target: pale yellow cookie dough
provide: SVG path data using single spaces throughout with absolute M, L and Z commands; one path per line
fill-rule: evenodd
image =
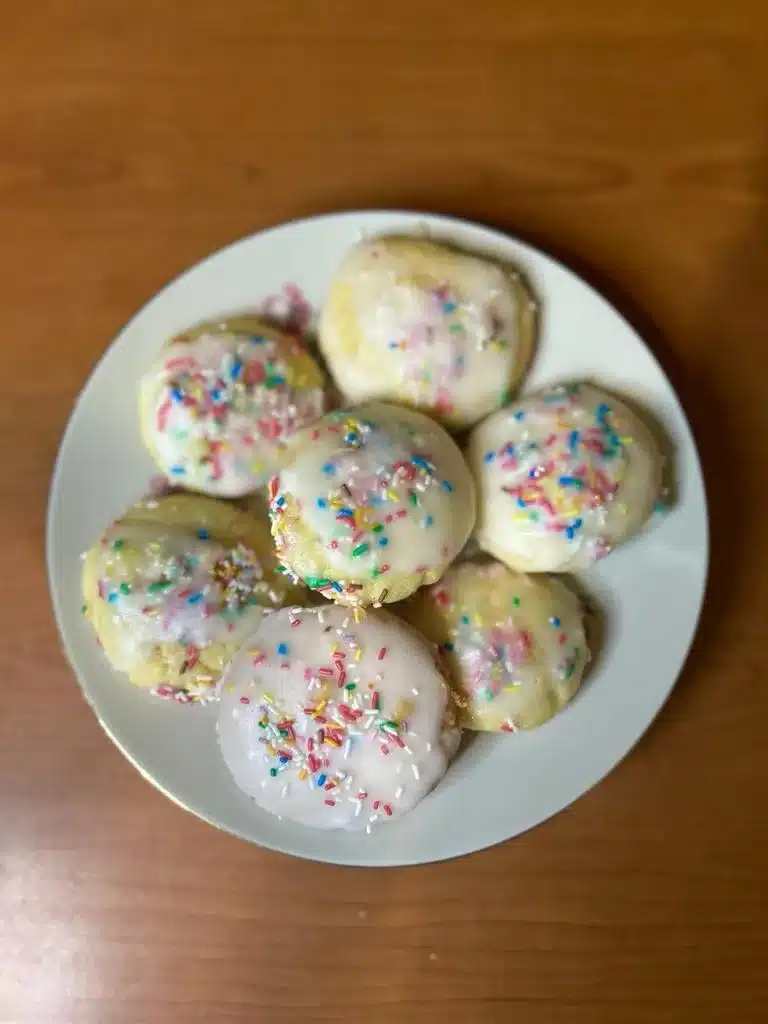
M 420 591 L 395 609 L 441 650 L 457 701 L 459 722 L 464 728 L 486 731 L 513 731 L 537 727 L 553 717 L 576 694 L 589 659 L 581 606 L 577 597 L 559 579 L 515 573 L 496 561 L 484 563 L 465 562 L 452 567 L 439 582 Z
M 493 260 L 423 238 L 394 236 L 362 241 L 347 254 L 333 282 L 319 324 L 319 346 L 340 389 L 350 404 L 379 398 L 406 404 L 432 415 L 451 429 L 464 429 L 495 410 L 516 389 L 530 361 L 534 343 L 536 317 L 534 301 L 520 273 Z
M 420 586 L 438 580 L 465 544 L 475 521 L 475 494 L 471 475 L 458 447 L 437 423 L 416 411 L 383 403 L 373 403 L 330 414 L 297 437 L 287 464 L 270 484 L 270 515 L 278 555 L 286 566 L 312 588 L 340 603 L 358 606 L 399 601 Z
M 178 494 L 140 502 L 127 510 L 85 554 L 82 579 L 85 615 L 94 628 L 108 660 L 137 686 L 156 689 L 160 695 L 190 701 L 209 695 L 227 663 L 246 635 L 260 624 L 265 610 L 301 601 L 302 591 L 278 572 L 266 516 L 258 518 L 228 503 L 196 495 Z

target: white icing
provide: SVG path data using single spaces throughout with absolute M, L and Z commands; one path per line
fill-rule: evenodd
M 284 523 L 286 506 L 296 507 L 303 523 L 314 535 L 328 569 L 338 580 L 361 580 L 381 571 L 383 582 L 387 572 L 411 574 L 446 565 L 458 552 L 471 528 L 472 482 L 460 455 L 442 429 L 426 418 L 381 404 L 325 418 L 313 428 L 313 443 L 299 446 L 291 463 L 283 469 L 273 490 L 270 511 L 279 552 L 290 564 L 293 538 Z
M 405 398 L 414 405 L 434 408 L 459 422 L 472 422 L 498 405 L 502 394 L 513 384 L 528 357 L 529 341 L 521 345 L 518 333 L 520 299 L 507 273 L 491 262 L 435 246 L 428 250 L 395 248 L 385 240 L 363 242 L 347 255 L 334 286 L 346 289 L 354 319 L 351 325 L 335 319 L 332 302 L 323 312 L 320 343 L 332 366 L 338 384 L 351 403 L 378 397 Z M 348 331 L 357 332 L 359 349 L 351 357 Z
M 229 497 L 244 495 L 262 485 L 274 471 L 279 453 L 296 431 L 323 414 L 324 400 L 323 388 L 293 381 L 297 341 L 268 333 L 248 336 L 240 333 L 216 332 L 202 334 L 191 342 L 170 343 L 141 383 L 142 423 L 150 447 L 164 472 L 176 483 L 214 495 Z
M 220 684 L 219 744 L 224 760 L 237 785 L 268 812 L 311 827 L 361 829 L 399 816 L 415 807 L 442 778 L 460 737 L 448 714 L 448 689 L 433 660 L 426 642 L 396 619 L 384 613 L 370 613 L 356 625 L 347 609 L 330 606 L 320 609 L 284 609 L 271 615 L 232 661 Z
M 118 524 L 106 533 L 99 548 L 96 565 L 100 599 L 110 607 L 112 620 L 119 628 L 122 663 L 116 667 L 127 671 L 146 660 L 153 646 L 160 643 L 176 643 L 199 648 L 220 640 L 235 644 L 259 624 L 264 611 L 257 602 L 257 594 L 263 601 L 270 586 L 264 581 L 262 567 L 253 553 L 242 545 L 229 549 L 209 539 L 205 530 L 200 537 L 177 529 L 158 530 L 157 524 Z
M 480 544 L 513 567 L 533 572 L 587 567 L 637 530 L 648 517 L 660 486 L 660 455 L 650 432 L 622 403 L 591 386 L 553 389 L 503 408 L 476 427 L 471 436 L 468 456 L 481 496 L 477 535 Z

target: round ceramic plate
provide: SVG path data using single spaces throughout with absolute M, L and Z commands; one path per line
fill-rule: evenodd
M 687 421 L 670 383 L 638 335 L 606 301 L 579 278 L 545 254 L 488 228 L 442 217 L 395 213 L 353 212 L 286 224 L 236 243 L 194 267 L 164 289 L 125 327 L 93 372 L 76 405 L 62 443 L 51 487 L 47 539 L 48 570 L 55 612 L 68 656 L 87 698 L 107 733 L 143 775 L 179 804 L 217 826 L 270 848 L 313 859 L 352 865 L 407 865 L 459 856 L 514 837 L 563 809 L 606 775 L 640 738 L 664 703 L 682 667 L 695 632 L 705 585 L 708 543 L 705 494 L 696 449 Z M 632 397 L 651 412 L 675 447 L 676 504 L 652 529 L 581 576 L 581 583 L 602 610 L 605 630 L 594 670 L 571 706 L 547 725 L 526 734 L 473 736 L 438 787 L 414 812 L 367 835 L 309 830 L 264 814 L 234 787 L 216 751 L 215 707 L 183 706 L 160 700 L 131 686 L 108 666 L 80 612 L 80 555 L 111 519 L 145 493 L 154 469 L 139 440 L 135 383 L 166 338 L 197 322 L 243 311 L 294 305 L 303 296 L 317 313 L 341 256 L 363 236 L 391 232 L 428 234 L 520 264 L 530 278 L 541 301 L 543 314 L 537 358 L 524 390 L 570 379 L 591 379 Z

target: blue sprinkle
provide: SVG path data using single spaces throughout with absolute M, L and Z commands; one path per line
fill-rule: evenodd
M 573 476 L 561 476 L 559 479 L 559 483 L 563 486 L 575 486 L 581 488 L 585 484 L 581 478 Z
M 277 507 L 283 507 L 285 504 L 285 500 L 284 496 L 280 495 L 276 500 L 275 503 Z
M 206 540 L 210 538 L 210 535 L 208 531 L 202 528 L 197 531 L 198 537 L 203 540 Z
M 565 530 L 565 535 L 568 540 L 573 540 L 575 533 L 573 526 L 568 526 Z
M 210 392 L 211 399 L 215 402 L 219 401 L 221 397 L 221 391 L 217 388 L 213 388 Z
M 388 348 L 393 350 L 399 348 L 399 343 L 393 341 L 388 343 Z
M 493 451 L 487 451 L 484 456 L 484 462 L 489 463 L 493 461 L 496 457 L 496 453 Z
M 335 467 L 333 463 L 329 462 L 322 467 L 323 474 L 324 473 L 327 475 L 335 475 Z
M 455 645 L 451 642 L 445 642 L 442 646 L 444 651 L 451 652 L 455 650 Z
M 513 418 L 518 421 L 522 421 L 525 417 L 525 412 L 521 410 L 521 411 L 516 412 L 513 414 Z
M 287 764 L 289 759 L 288 758 L 284 756 L 280 756 L 278 761 L 282 764 Z
M 118 600 L 118 596 L 117 592 L 112 592 L 108 595 L 107 599 L 109 603 L 113 603 Z
M 426 527 L 433 525 L 434 521 L 434 516 L 428 514 L 423 521 L 423 526 Z
M 199 591 L 193 594 L 186 600 L 190 604 L 195 604 L 199 602 L 203 599 L 203 593 Z
M 277 645 L 277 653 L 282 656 L 288 655 L 288 645 L 282 641 L 281 643 Z
M 528 476 L 529 479 L 536 479 L 537 471 L 535 468 L 529 471 Z
M 326 782 L 327 778 L 326 774 L 322 774 L 318 776 L 316 781 L 319 786 L 323 786 Z
M 526 503 L 524 499 L 520 497 L 516 497 L 518 498 L 516 499 L 517 503 L 520 508 L 524 508 L 526 507 Z
M 389 543 L 389 539 L 386 537 L 381 537 L 377 542 L 378 546 L 382 547 L 386 547 Z
M 185 471 L 184 467 L 180 465 L 177 465 L 170 467 L 170 473 L 177 475 L 184 475 Z
M 469 624 L 470 620 L 469 616 L 465 615 L 464 614 L 461 618 L 461 622 L 464 624 Z
M 412 463 L 416 466 L 423 469 L 428 470 L 432 470 L 433 468 L 432 464 L 428 460 L 421 456 L 415 455 L 411 458 Z
M 255 344 L 264 344 L 267 340 L 265 336 L 261 335 L 254 335 L 250 337 L 250 341 Z
M 599 405 L 596 412 L 596 416 L 599 422 L 602 422 L 610 411 L 609 405 L 602 403 L 604 404 Z
M 550 621 L 551 625 L 556 628 L 559 628 L 561 624 L 561 620 L 557 617 L 554 617 L 550 619 Z
M 515 446 L 512 442 L 508 442 L 505 446 L 503 450 L 504 454 L 509 455 L 514 454 Z
M 184 395 L 181 389 L 177 388 L 172 388 L 170 393 L 173 399 L 174 400 L 179 403 L 182 403 L 184 399 Z
M 316 501 L 316 506 L 320 509 L 325 509 L 329 506 L 327 500 L 319 497 Z
M 337 592 L 341 593 L 343 590 L 343 588 L 340 583 L 334 581 L 332 584 L 333 589 Z
M 232 379 L 237 379 L 240 375 L 242 371 L 243 365 L 242 361 L 237 357 L 234 362 L 232 367 L 231 372 Z
M 571 451 L 576 451 L 579 441 L 579 430 L 572 430 L 569 436 L 569 447 Z
M 574 520 L 573 526 L 574 530 L 576 530 L 580 529 L 583 525 L 583 519 L 579 518 L 578 518 Z
M 453 491 L 453 486 L 448 480 L 444 480 L 441 485 L 442 488 L 445 492 L 450 493 Z
M 449 314 L 455 312 L 457 308 L 456 303 L 452 302 L 445 302 L 443 305 L 443 312 Z

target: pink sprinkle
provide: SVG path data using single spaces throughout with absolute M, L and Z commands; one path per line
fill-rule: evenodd
M 404 518 L 407 514 L 407 510 L 405 510 L 401 509 L 396 512 L 396 518 Z
M 157 429 L 160 431 L 165 431 L 167 423 L 168 415 L 172 407 L 172 402 L 170 398 L 166 398 L 164 402 L 160 406 L 157 411 Z
M 334 807 L 336 802 L 336 801 L 332 799 L 326 799 L 324 802 L 327 806 Z
M 378 810 L 380 806 L 380 802 L 381 801 L 377 800 L 373 802 L 373 808 L 374 810 Z
M 377 660 L 381 661 L 385 658 L 387 651 L 386 647 L 382 647 L 378 652 L 377 656 Z
M 245 705 L 249 705 L 250 703 L 250 699 L 246 696 L 241 696 L 240 699 L 240 704 Z
M 392 809 L 390 805 L 389 804 L 385 804 L 383 808 L 387 816 L 392 816 Z
M 191 369 L 196 365 L 195 359 L 191 357 L 186 356 L 184 357 L 178 357 L 168 360 L 165 364 L 165 370 L 169 372 L 176 372 Z

